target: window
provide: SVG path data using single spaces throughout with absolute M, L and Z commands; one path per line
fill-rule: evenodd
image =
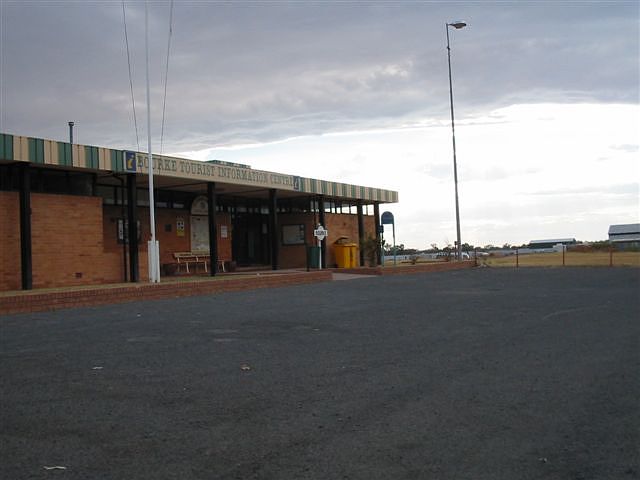
M 305 224 L 294 224 L 292 225 L 282 225 L 282 245 L 305 245 Z

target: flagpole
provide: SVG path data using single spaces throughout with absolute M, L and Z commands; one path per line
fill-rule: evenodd
M 154 185 L 153 170 L 153 161 L 151 141 L 151 125 L 150 102 L 149 60 L 148 10 L 148 0 L 145 0 L 145 38 L 146 60 L 146 82 L 147 114 L 148 157 L 149 200 L 150 222 L 150 233 L 151 237 L 148 243 L 148 261 L 149 281 L 153 283 L 160 283 L 159 258 L 159 245 L 156 239 L 155 220 Z

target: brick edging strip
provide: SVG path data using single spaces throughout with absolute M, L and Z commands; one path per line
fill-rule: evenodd
M 395 267 L 368 267 L 349 269 L 339 269 L 283 274 L 269 274 L 207 281 L 203 280 L 191 282 L 151 284 L 135 283 L 120 287 L 97 286 L 93 288 L 52 292 L 21 292 L 15 295 L 0 296 L 0 315 L 58 310 L 68 308 L 82 307 L 138 301 L 212 294 L 224 292 L 269 288 L 332 281 L 332 272 L 382 276 L 447 271 L 474 268 L 475 261 L 464 261 L 462 262 L 443 262 Z
M 0 315 L 46 311 L 70 308 L 122 303 L 136 301 L 204 295 L 225 292 L 277 287 L 332 281 L 332 272 L 328 270 L 313 272 L 257 275 L 249 278 L 243 277 L 207 281 L 203 280 L 191 282 L 148 284 L 133 283 L 129 285 L 118 287 L 96 286 L 95 288 L 52 292 L 40 292 L 36 291 L 0 297 Z

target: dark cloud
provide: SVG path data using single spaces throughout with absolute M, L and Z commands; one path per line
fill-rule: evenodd
M 637 2 L 433 3 L 429 2 L 327 3 L 259 3 L 175 2 L 164 143 L 166 151 L 181 151 L 242 142 L 270 141 L 293 136 L 408 124 L 426 118 L 447 118 L 448 94 L 444 21 L 464 17 L 471 26 L 451 34 L 456 111 L 462 119 L 491 109 L 522 102 L 638 102 L 639 10 Z M 0 131 L 60 139 L 66 138 L 66 121 L 75 120 L 78 142 L 135 148 L 121 6 L 119 2 L 20 2 L 4 0 L 1 5 Z M 154 139 L 160 132 L 164 66 L 167 43 L 169 2 L 153 2 L 150 7 L 152 110 Z M 126 8 L 140 136 L 144 138 L 145 100 L 144 11 L 141 2 L 126 3 Z

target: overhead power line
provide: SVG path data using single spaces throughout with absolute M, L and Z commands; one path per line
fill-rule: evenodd
M 173 5 L 173 0 L 170 1 L 169 23 L 168 44 L 167 48 L 166 65 L 164 83 L 163 114 L 162 115 L 161 140 L 160 153 L 163 154 L 163 143 L 165 120 L 166 102 L 169 64 L 170 52 L 172 33 L 172 27 Z
M 139 139 L 138 132 L 136 111 L 132 78 L 132 71 L 131 66 L 129 45 L 128 38 L 126 22 L 125 2 L 123 0 L 122 3 L 124 30 L 127 57 L 129 78 L 131 96 L 133 112 L 134 123 L 136 138 L 137 150 L 140 151 Z

